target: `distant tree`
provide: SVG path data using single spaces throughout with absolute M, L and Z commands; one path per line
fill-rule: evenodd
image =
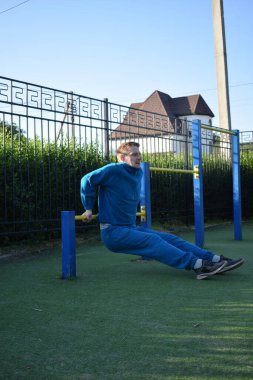
M 19 137 L 17 138 L 25 139 L 24 132 L 23 130 L 18 127 L 15 123 L 11 124 L 7 122 L 0 121 L 0 131 L 1 141 L 4 134 L 6 136 L 4 137 L 8 139 L 12 136 L 16 138 Z

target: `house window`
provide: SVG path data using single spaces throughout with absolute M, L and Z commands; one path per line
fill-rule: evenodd
M 175 132 L 180 135 L 182 135 L 182 120 L 179 119 L 175 119 L 175 126 L 176 126 L 175 130 L 176 128 Z

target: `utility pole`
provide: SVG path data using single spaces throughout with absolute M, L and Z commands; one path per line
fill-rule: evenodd
M 71 134 L 71 137 L 74 141 L 75 137 L 75 130 L 74 119 L 74 115 L 76 112 L 76 107 L 74 104 L 73 97 L 73 93 L 71 90 L 70 92 L 67 96 L 67 100 L 64 112 L 64 116 L 59 130 L 57 135 L 56 140 L 57 141 L 59 140 L 60 136 L 63 136 L 63 129 L 66 118 L 67 118 L 67 127 L 69 132 L 67 133 Z M 71 129 L 70 130 L 70 126 L 71 124 Z M 71 123 L 69 121 L 70 118 Z
M 231 118 L 230 111 L 229 90 L 228 81 L 227 58 L 226 49 L 225 30 L 224 19 L 223 4 L 223 0 L 212 0 L 213 10 L 213 24 L 214 28 L 215 48 L 216 66 L 217 88 L 218 96 L 219 118 L 219 127 L 224 129 L 231 130 Z

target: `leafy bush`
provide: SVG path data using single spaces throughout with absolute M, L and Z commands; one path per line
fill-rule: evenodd
M 2 233 L 38 230 L 59 228 L 60 211 L 65 210 L 74 210 L 78 213 L 82 212 L 79 190 L 81 177 L 88 172 L 106 164 L 102 149 L 96 144 L 90 144 L 76 145 L 74 140 L 63 139 L 58 143 L 48 142 L 38 138 L 28 139 L 16 126 L 0 123 L 0 191 L 0 219 L 2 223 Z M 192 176 L 178 173 L 151 172 L 152 213 L 153 219 L 161 222 L 171 220 L 183 223 L 192 223 L 194 215 L 193 202 Z M 204 190 L 205 219 L 219 218 L 231 219 L 233 215 L 233 199 L 231 162 L 217 156 L 203 156 Z M 252 216 L 253 208 L 252 204 L 253 184 L 253 151 L 242 151 L 241 157 L 242 198 L 243 212 L 244 217 Z M 143 159 L 151 162 L 153 166 L 168 168 L 184 168 L 192 166 L 192 158 L 188 158 L 189 162 L 186 164 L 184 155 L 175 155 L 171 153 L 157 154 L 144 154 Z M 114 162 L 115 158 L 111 156 L 110 161 Z

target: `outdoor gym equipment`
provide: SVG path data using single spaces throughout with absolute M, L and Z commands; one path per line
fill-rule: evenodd
M 185 174 L 193 174 L 194 211 L 195 227 L 195 244 L 203 248 L 204 242 L 204 224 L 203 191 L 202 151 L 201 138 L 201 128 L 208 129 L 214 131 L 230 134 L 232 139 L 232 163 L 233 185 L 233 200 L 234 222 L 234 240 L 242 240 L 241 213 L 241 195 L 240 172 L 240 159 L 239 134 L 239 130 L 228 131 L 218 128 L 209 127 L 201 124 L 200 120 L 194 120 L 192 123 L 192 146 L 193 166 L 192 170 L 160 168 L 150 167 L 149 163 L 145 162 L 141 164 L 143 172 L 143 176 L 141 184 L 140 207 L 141 212 L 136 215 L 141 217 L 141 223 L 144 227 L 151 228 L 151 207 L 150 184 L 150 171 L 154 171 L 175 172 Z M 85 218 L 81 215 L 75 215 L 75 211 L 62 211 L 61 216 L 62 242 L 62 279 L 76 277 L 75 220 L 82 220 Z M 98 215 L 93 215 L 94 220 Z
M 61 223 L 62 245 L 62 279 L 72 278 L 76 277 L 76 252 L 75 231 L 75 221 L 80 220 L 85 221 L 85 217 L 82 215 L 75 215 L 75 211 L 61 211 Z M 140 216 L 141 218 L 145 218 L 145 212 L 144 210 L 141 212 L 137 212 L 135 216 Z M 96 219 L 98 215 L 93 215 L 91 219 Z
M 200 120 L 194 120 L 192 123 L 192 146 L 193 168 L 192 170 L 162 168 L 150 167 L 149 163 L 142 162 L 143 178 L 141 191 L 140 204 L 141 210 L 145 211 L 145 218 L 142 218 L 141 223 L 144 227 L 151 228 L 151 208 L 150 185 L 150 171 L 178 172 L 179 173 L 193 174 L 194 213 L 195 231 L 195 244 L 201 247 L 204 247 L 204 217 L 203 194 L 203 178 L 202 157 L 201 128 L 224 133 L 231 135 L 232 139 L 232 164 L 233 186 L 233 200 L 234 222 L 234 240 L 242 240 L 241 213 L 241 195 L 240 172 L 240 159 L 239 136 L 239 130 L 229 131 L 223 129 L 206 126 L 201 124 Z

